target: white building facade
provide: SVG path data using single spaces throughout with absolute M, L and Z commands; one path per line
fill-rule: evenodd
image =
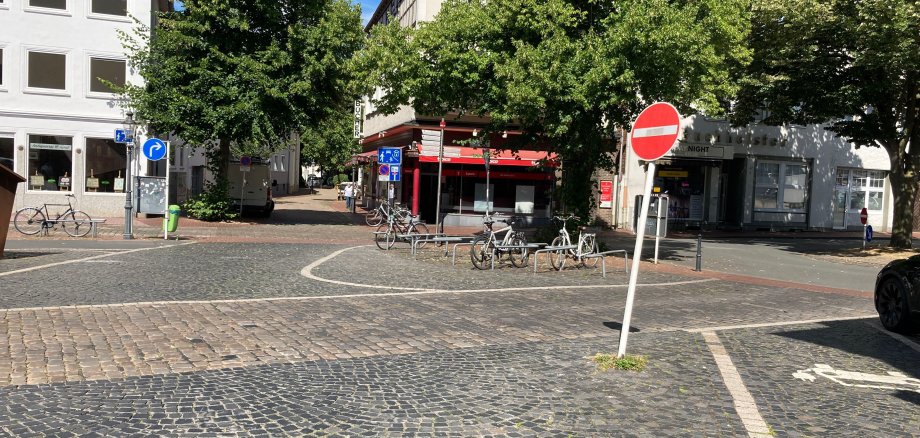
M 51 203 L 66 203 L 65 194 L 74 194 L 77 208 L 95 216 L 118 216 L 124 213 L 126 162 L 126 145 L 114 142 L 114 130 L 120 128 L 126 114 L 108 84 L 141 83 L 142 79 L 130 69 L 117 31 L 133 32 L 135 18 L 150 27 L 154 10 L 165 10 L 169 5 L 166 1 L 148 0 L 0 0 L 0 162 L 28 179 L 17 191 L 14 208 Z M 151 167 L 141 155 L 132 174 L 148 175 Z
M 723 121 L 693 115 L 683 119 L 677 145 L 657 163 L 653 191 L 668 195 L 668 229 L 688 227 L 758 230 L 861 230 L 860 211 L 867 208 L 868 222 L 876 231 L 890 231 L 893 217 L 893 198 L 887 175 L 891 166 L 886 150 L 876 147 L 858 148 L 818 125 L 777 127 L 758 124 L 735 128 Z M 627 145 L 624 169 L 615 199 L 619 227 L 634 228 L 636 196 L 643 193 L 646 175 L 645 168 Z

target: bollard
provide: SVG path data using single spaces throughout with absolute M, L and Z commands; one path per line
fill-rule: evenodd
M 702 236 L 699 232 L 697 241 L 696 262 L 695 271 L 700 272 L 701 272 L 701 260 L 702 256 L 701 252 Z

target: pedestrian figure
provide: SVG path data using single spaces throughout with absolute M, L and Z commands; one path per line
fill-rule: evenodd
M 344 190 L 344 194 L 346 205 L 346 209 L 351 210 L 352 206 L 353 199 L 354 193 L 354 189 L 352 184 L 347 184 Z

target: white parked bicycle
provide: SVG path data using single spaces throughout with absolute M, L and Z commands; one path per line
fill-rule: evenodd
M 566 228 L 566 222 L 578 218 L 573 215 L 555 216 L 554 219 L 562 222 L 562 226 L 559 232 L 559 236 L 554 239 L 551 244 L 552 247 L 574 246 L 574 248 L 550 252 L 550 262 L 554 269 L 558 270 L 562 270 L 568 256 L 585 267 L 595 267 L 598 262 L 599 257 L 587 257 L 598 252 L 598 246 L 596 240 L 596 234 L 584 232 L 587 227 L 583 226 L 578 227 L 579 233 L 577 244 L 573 245 L 571 238 Z
M 497 219 L 491 216 L 484 216 L 483 221 L 485 229 L 483 234 L 474 239 L 470 251 L 471 261 L 476 268 L 484 270 L 491 266 L 493 251 L 500 260 L 502 254 L 508 254 L 513 265 L 517 267 L 523 267 L 527 265 L 528 249 L 521 247 L 528 244 L 523 232 L 513 230 L 513 224 L 520 218 L 514 217 Z M 498 230 L 492 230 L 493 223 L 497 221 L 503 222 L 508 225 Z M 498 234 L 505 231 L 504 237 L 499 241 Z M 502 248 L 510 246 L 514 248 Z

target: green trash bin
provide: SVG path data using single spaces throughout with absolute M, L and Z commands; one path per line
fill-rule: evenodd
M 179 216 L 181 209 L 179 205 L 170 205 L 168 209 L 168 216 L 164 223 L 164 227 L 167 232 L 174 232 L 178 229 Z

